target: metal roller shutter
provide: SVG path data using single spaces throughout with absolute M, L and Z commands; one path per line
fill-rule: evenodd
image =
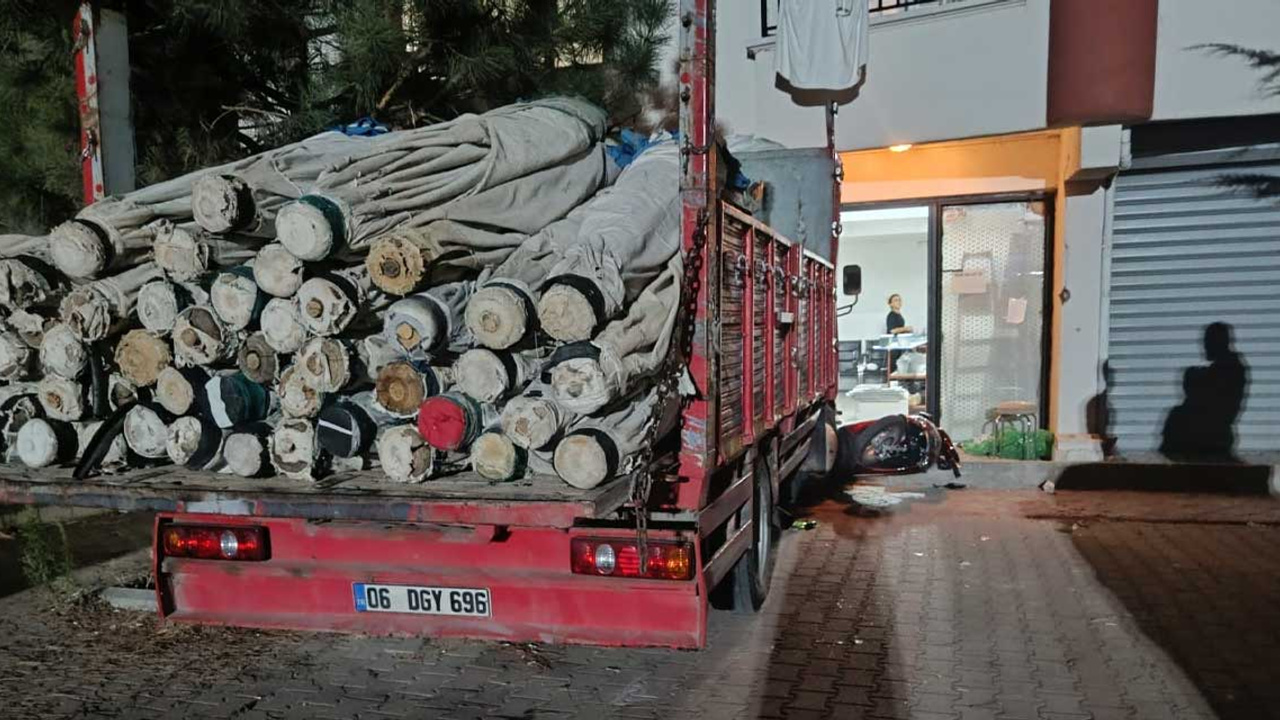
M 1253 453 L 1280 450 L 1280 198 L 1265 202 L 1222 186 L 1221 177 L 1238 173 L 1280 175 L 1280 146 L 1268 146 L 1142 158 L 1117 178 L 1109 270 L 1108 351 L 1111 380 L 1109 386 L 1111 429 L 1121 453 L 1141 453 L 1159 449 L 1166 415 L 1183 400 L 1182 377 L 1187 368 L 1205 365 L 1203 342 L 1205 328 L 1216 321 L 1233 325 L 1235 348 L 1250 370 L 1243 411 L 1236 426 L 1236 452 Z

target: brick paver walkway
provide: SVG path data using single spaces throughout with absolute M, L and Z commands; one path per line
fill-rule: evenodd
M 0 717 L 279 718 L 874 718 L 897 719 L 1262 718 L 1280 715 L 1280 510 L 1267 498 L 1211 498 L 1189 505 L 1186 497 L 1117 493 L 1041 494 L 966 490 L 931 496 L 878 516 L 830 502 L 815 511 L 819 529 L 785 535 L 770 601 L 758 617 L 713 613 L 710 648 L 701 652 L 524 646 L 167 626 L 157 629 L 152 618 L 90 608 L 34 611 L 31 593 L 0 600 Z M 1178 507 L 1194 516 L 1193 523 L 1180 523 Z

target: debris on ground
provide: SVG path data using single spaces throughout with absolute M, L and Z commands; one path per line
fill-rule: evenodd
M 846 490 L 846 494 L 856 503 L 864 507 L 879 508 L 891 507 L 909 500 L 923 499 L 927 495 L 917 492 L 888 492 L 885 487 L 875 486 L 859 486 Z

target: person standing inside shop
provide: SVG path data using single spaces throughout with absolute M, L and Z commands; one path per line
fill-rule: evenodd
M 907 325 L 904 317 L 901 313 L 902 305 L 902 299 L 900 295 L 896 293 L 888 297 L 888 305 L 890 309 L 886 319 L 886 334 L 892 335 L 909 334 L 913 332 L 913 328 Z

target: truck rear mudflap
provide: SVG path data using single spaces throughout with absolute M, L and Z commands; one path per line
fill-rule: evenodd
M 624 576 L 637 574 L 634 531 L 591 528 L 573 529 L 354 522 L 164 513 L 157 518 L 155 540 L 157 600 L 161 617 L 173 621 L 284 629 L 327 630 L 382 635 L 449 636 L 515 641 L 693 648 L 704 646 L 707 606 L 698 544 L 690 533 L 650 531 L 651 544 L 661 561 L 647 563 L 646 572 L 672 580 Z

